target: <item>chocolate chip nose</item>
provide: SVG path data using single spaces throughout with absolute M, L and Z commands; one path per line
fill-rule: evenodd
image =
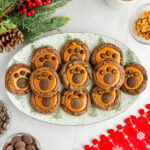
M 108 103 L 112 101 L 112 95 L 110 93 L 106 93 L 102 95 L 102 100 L 104 103 Z
M 25 88 L 27 85 L 27 80 L 24 78 L 20 78 L 19 80 L 18 78 L 17 85 L 19 88 Z
M 42 98 L 42 102 L 43 106 L 47 107 L 51 105 L 52 103 L 52 99 L 50 98 Z
M 75 54 L 69 57 L 71 58 L 69 59 L 70 61 L 79 59 L 81 58 L 77 55 Z
M 127 85 L 132 88 L 133 88 L 137 85 L 138 81 L 135 77 L 129 77 L 127 81 Z
M 43 67 L 54 68 L 54 64 L 52 62 L 46 61 L 45 63 L 44 61 Z
M 39 86 L 42 90 L 46 90 L 49 89 L 50 85 L 50 81 L 47 79 L 42 79 L 41 81 L 40 79 Z
M 78 99 L 73 99 L 71 102 L 71 107 L 75 109 L 77 109 L 81 107 L 81 101 Z
M 103 76 L 105 77 L 103 79 L 106 84 L 112 84 L 114 81 L 114 76 L 110 73 L 107 74 Z
M 79 83 L 82 81 L 82 75 L 79 73 L 75 73 L 77 74 L 74 74 L 72 78 L 73 82 L 78 84 Z

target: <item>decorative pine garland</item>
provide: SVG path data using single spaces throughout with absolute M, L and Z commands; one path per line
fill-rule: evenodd
M 71 19 L 68 17 L 62 16 L 52 17 L 52 16 L 57 9 L 65 5 L 72 0 L 53 0 L 51 4 L 49 5 L 43 5 L 45 6 L 35 8 L 36 14 L 32 15 L 33 16 L 28 17 L 24 15 L 20 15 L 19 13 L 13 12 L 11 13 L 7 16 L 4 14 L 15 5 L 18 0 L 9 1 L 11 0 L 3 0 L 5 1 L 5 5 L 4 3 L 0 1 L 0 6 L 2 6 L 0 10 L 0 19 L 5 16 L 6 18 L 16 25 L 19 30 L 23 33 L 24 37 L 24 42 L 27 43 L 31 42 L 37 39 L 43 35 L 43 33 L 48 32 L 54 30 L 58 30 L 67 23 Z M 8 5 L 7 3 L 8 1 Z

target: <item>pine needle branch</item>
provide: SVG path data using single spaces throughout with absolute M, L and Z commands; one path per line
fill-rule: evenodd
M 14 7 L 18 0 L 12 0 L 14 1 L 6 0 L 1 0 L 0 3 L 0 18 L 1 18 L 13 7 Z

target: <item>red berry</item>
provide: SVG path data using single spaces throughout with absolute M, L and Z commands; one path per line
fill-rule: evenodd
M 23 7 L 26 7 L 26 4 L 23 4 Z
M 51 0 L 46 0 L 46 3 L 49 4 L 51 3 Z
M 23 12 L 27 12 L 27 8 L 23 8 L 22 12 L 23 10 Z
M 36 0 L 36 3 L 41 3 L 41 0 Z
M 31 0 L 26 0 L 27 3 L 31 2 L 29 1 Z
M 28 5 L 29 10 L 32 6 L 30 5 Z
M 42 3 L 37 3 L 38 6 L 42 6 Z
M 18 12 L 22 15 L 23 13 L 23 11 Z
M 28 2 L 28 5 L 32 5 L 32 2 Z
M 51 3 L 52 2 L 48 1 L 46 3 L 47 5 Z
M 29 12 L 27 12 L 27 16 L 31 16 L 31 13 Z
M 19 8 L 21 7 L 17 7 L 17 10 L 21 9 Z
M 19 3 L 23 3 L 23 1 L 19 1 Z
M 32 15 L 35 14 L 35 10 L 32 10 L 30 11 Z
M 31 6 L 32 7 L 36 7 L 36 3 L 32 3 Z

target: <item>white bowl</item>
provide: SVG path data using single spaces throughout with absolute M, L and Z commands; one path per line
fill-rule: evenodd
M 6 134 L 6 133 L 10 128 L 12 121 L 12 115 L 10 109 L 11 108 L 9 108 L 7 103 L 1 100 L 0 99 L 0 103 L 5 104 L 3 105 L 7 108 L 7 112 L 10 118 L 10 121 L 8 125 L 6 130 L 5 130 L 3 134 L 0 134 L 0 138 L 1 137 Z
M 35 139 L 37 147 L 39 150 L 42 150 L 42 148 L 37 138 L 30 134 L 26 133 L 18 133 L 14 134 L 10 136 L 6 139 L 5 144 L 4 142 L 0 148 L 0 150 L 4 150 L 3 149 L 6 143 L 10 143 L 13 137 L 25 135 L 32 137 L 34 139 Z
M 134 39 L 143 44 L 147 44 L 146 45 L 150 44 L 150 40 L 144 40 L 146 39 L 142 37 L 138 37 L 135 31 L 135 27 L 134 29 L 135 25 L 135 21 L 142 15 L 144 11 L 149 10 L 150 12 L 150 2 L 149 4 L 145 4 L 141 6 L 136 10 L 134 11 L 135 13 L 134 12 L 130 19 L 129 26 L 129 28 L 130 32 Z
M 132 7 L 134 3 L 138 1 L 136 0 L 129 0 L 131 1 L 127 0 L 105 0 L 110 7 L 117 9 L 127 9 L 131 7 L 131 5 Z

